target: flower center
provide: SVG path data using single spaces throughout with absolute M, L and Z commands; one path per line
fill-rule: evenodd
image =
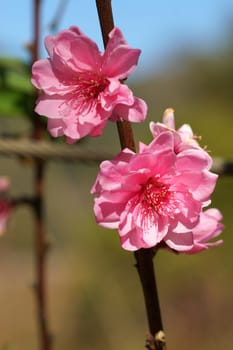
M 163 184 L 159 182 L 156 178 L 149 178 L 146 183 L 142 185 L 141 190 L 141 192 L 140 201 L 144 208 L 145 212 L 145 214 L 152 210 L 153 211 L 159 213 L 157 214 L 162 214 L 163 211 L 164 213 L 164 206 L 168 203 L 171 196 L 171 192 L 169 191 L 169 187 L 167 184 Z
M 77 75 L 79 76 L 75 78 L 75 83 L 76 87 L 73 93 L 83 102 L 89 102 L 98 99 L 100 93 L 105 90 L 109 83 L 107 79 L 103 76 L 99 74 L 92 72 L 84 72 Z

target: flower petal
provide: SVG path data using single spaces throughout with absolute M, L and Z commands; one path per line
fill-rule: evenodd
M 107 45 L 106 50 L 103 56 L 103 70 L 104 74 L 110 77 L 113 77 L 117 79 L 123 79 L 129 76 L 133 71 L 136 68 L 141 50 L 137 49 L 133 49 L 128 46 L 121 32 L 118 28 L 114 28 L 109 36 L 109 40 Z
M 101 54 L 96 43 L 86 36 L 82 35 L 74 39 L 71 43 L 72 62 L 76 68 L 77 69 L 81 71 L 85 70 L 89 70 L 91 71 L 93 70 L 97 72 L 100 70 L 101 64 Z
M 53 137 L 63 136 L 64 134 L 64 124 L 62 120 L 60 119 L 55 119 L 51 118 L 49 119 L 48 120 L 47 127 L 50 133 Z
M 164 239 L 165 242 L 170 248 L 179 252 L 185 252 L 189 250 L 193 247 L 193 236 L 191 231 L 186 231 L 188 232 L 177 233 L 169 232 Z
M 132 122 L 141 122 L 145 120 L 147 113 L 147 104 L 142 99 L 135 97 L 134 98 L 134 102 L 132 106 L 130 106 L 123 104 L 122 103 L 117 105 L 114 109 L 112 114 L 110 118 L 111 121 L 124 120 L 126 120 Z
M 44 92 L 50 95 L 58 93 L 61 95 L 63 95 L 68 92 L 72 91 L 75 87 L 68 85 L 64 85 L 61 80 L 59 80 L 57 75 L 55 74 L 51 64 L 51 61 L 48 59 L 42 59 L 35 62 L 32 67 L 32 77 L 31 81 L 34 86 L 39 89 L 43 89 Z
M 209 170 L 212 165 L 212 160 L 208 153 L 202 149 L 196 149 L 190 148 L 180 152 L 177 156 L 177 168 L 179 171 L 183 171 L 193 169 L 196 171 L 200 171 L 205 169 Z

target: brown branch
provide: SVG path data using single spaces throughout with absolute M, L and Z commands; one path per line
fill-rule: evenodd
M 216 173 L 220 175 L 224 175 L 233 176 L 233 161 L 226 160 L 220 157 L 213 157 L 213 164 L 211 170 Z
M 20 158 L 32 160 L 39 159 L 45 161 L 54 160 L 79 161 L 84 163 L 101 162 L 107 159 L 111 159 L 114 155 L 109 152 L 97 151 L 80 147 L 80 145 L 73 145 L 61 144 L 49 141 L 42 140 L 18 139 L 7 138 L 1 139 L 0 137 L 0 155 L 9 156 L 16 156 Z M 233 176 L 233 162 L 219 157 L 213 157 L 213 164 L 211 170 L 212 171 L 220 175 L 224 175 Z M 128 123 L 123 121 L 124 122 L 119 123 L 119 133 L 121 137 L 121 144 L 123 148 L 130 144 L 130 149 L 134 149 L 134 141 L 130 137 L 127 141 L 126 135 L 132 135 L 127 129 L 132 126 Z
M 30 197 L 22 195 L 23 196 L 21 196 L 17 198 L 10 198 L 8 201 L 8 202 L 11 207 L 12 208 L 16 208 L 22 205 L 26 205 L 31 207 L 33 208 L 35 204 L 35 199 L 32 197 Z
M 165 350 L 165 342 L 164 337 L 160 337 L 159 334 L 164 334 L 162 324 L 158 296 L 154 271 L 153 260 L 154 253 L 152 249 L 141 249 L 135 252 L 135 257 L 137 262 L 136 265 L 140 278 L 144 295 L 148 321 L 150 333 L 148 337 L 146 345 L 148 349 Z M 113 29 L 114 25 L 112 10 L 111 5 L 111 0 L 96 0 L 96 4 L 103 38 L 104 46 L 106 47 L 108 40 L 108 34 Z M 117 122 L 118 132 L 122 149 L 126 147 L 134 151 L 135 149 L 134 138 L 130 122 Z
M 37 304 L 40 344 L 41 350 L 51 350 L 52 343 L 51 342 L 51 337 L 48 326 L 47 311 L 46 288 L 46 260 L 47 246 L 45 229 L 44 224 L 44 169 L 45 171 L 44 162 L 39 159 L 36 159 L 34 169 L 35 202 L 33 207 L 35 216 L 35 241 L 36 275 L 35 289 Z M 34 38 L 32 54 L 32 60 L 35 61 L 39 59 L 40 20 L 40 10 L 41 0 L 34 0 Z M 33 114 L 33 139 L 38 140 L 42 139 L 43 130 L 38 117 L 34 111 Z M 34 90 L 34 97 L 36 102 L 38 95 L 36 90 Z
M 52 142 L 41 140 L 17 139 L 19 140 L 5 139 L 0 139 L 0 155 L 11 156 L 16 156 L 25 159 L 38 159 L 46 161 L 53 159 L 54 160 L 74 160 L 84 162 L 100 162 L 106 159 L 112 158 L 112 154 L 105 152 L 95 151 L 88 149 L 83 149 L 78 145 L 74 145 L 60 144 Z

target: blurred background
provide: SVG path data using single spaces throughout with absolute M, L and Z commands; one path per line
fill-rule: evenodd
M 45 203 L 46 231 L 52 244 L 47 263 L 49 320 L 54 339 L 54 349 L 113 350 L 143 349 L 147 328 L 142 294 L 132 254 L 121 249 L 117 232 L 101 228 L 96 225 L 93 213 L 93 199 L 89 192 L 98 171 L 98 164 L 84 164 L 74 161 L 51 161 L 46 164 L 45 182 L 46 192 Z M 233 2 L 229 0 L 152 1 L 112 0 L 115 24 L 121 28 L 129 44 L 142 50 L 139 66 L 128 82 L 134 93 L 147 101 L 149 108 L 148 119 L 142 124 L 133 126 L 136 138 L 150 143 L 149 120 L 161 121 L 163 111 L 169 107 L 175 108 L 176 124 L 190 123 L 196 135 L 202 135 L 201 145 L 208 147 L 212 155 L 233 161 L 233 145 L 232 141 L 233 119 Z M 213 198 L 212 206 L 219 208 L 224 216 L 225 229 L 222 235 L 225 244 L 193 256 L 175 255 L 161 250 L 156 257 L 155 265 L 164 324 L 169 349 L 180 349 L 231 350 L 233 341 L 233 304 L 232 213 L 233 178 L 229 176 L 220 176 Z M 30 350 L 38 348 L 35 300 L 32 288 L 34 280 L 34 225 L 32 212 L 24 206 L 15 209 L 11 216 L 7 231 L 0 241 L 0 350 Z M 28 48 L 33 39 L 33 0 L 1 2 L 0 21 L 0 137 L 27 137 L 31 134 L 32 122 L 32 88 L 30 84 L 31 57 Z M 42 0 L 41 5 L 41 38 L 73 25 L 78 26 L 102 47 L 101 35 L 94 1 L 75 0 L 59 1 Z M 0 155 L 0 176 L 8 176 L 11 183 L 10 193 L 14 197 L 33 194 L 33 170 L 31 161 Z M 102 137 L 97 139 L 86 138 L 79 146 L 83 149 L 118 152 L 120 148 L 115 125 L 109 123 Z M 47 57 L 41 39 L 40 57 Z

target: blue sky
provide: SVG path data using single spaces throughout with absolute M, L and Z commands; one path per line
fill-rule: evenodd
M 140 59 L 139 74 L 148 71 L 149 66 L 159 70 L 167 60 L 172 60 L 173 54 L 183 48 L 208 52 L 221 46 L 227 39 L 227 28 L 233 20 L 233 0 L 142 0 L 112 0 L 115 25 L 121 28 L 129 44 L 142 50 L 142 54 Z M 9 0 L 1 2 L 0 23 L 0 55 L 11 55 L 25 59 L 29 58 L 22 45 L 32 40 L 32 18 L 33 0 Z M 59 25 L 59 30 L 76 24 L 97 43 L 102 50 L 102 42 L 95 4 L 95 0 L 69 0 Z M 42 38 L 50 33 L 49 27 L 60 0 L 42 0 L 41 19 Z M 41 56 L 46 56 L 46 52 L 41 48 Z

